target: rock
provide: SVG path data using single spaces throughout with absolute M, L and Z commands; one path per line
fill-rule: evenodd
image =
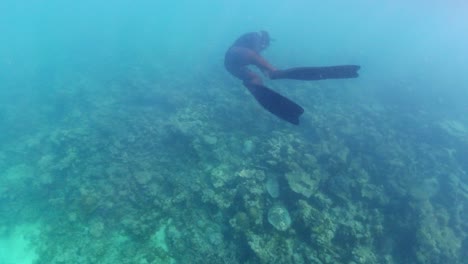
M 439 126 L 449 134 L 456 137 L 468 137 L 468 127 L 466 127 L 463 123 L 458 121 L 459 120 L 445 120 L 441 122 L 440 121 Z
M 265 176 L 265 175 L 264 171 L 255 169 L 242 169 L 239 173 L 238 171 L 238 176 L 242 178 L 255 180 L 262 181 L 264 180 Z
M 312 196 L 313 193 L 317 190 L 320 178 L 319 171 L 317 170 L 310 174 L 301 169 L 298 169 L 291 172 L 286 173 L 286 177 L 288 184 L 292 191 L 297 192 L 295 193 L 301 194 L 308 198 Z
M 208 144 L 210 145 L 214 145 L 217 144 L 218 140 L 217 137 L 209 135 L 204 135 L 206 136 L 203 136 L 204 141 Z
M 150 171 L 139 171 L 134 174 L 135 179 L 139 184 L 144 185 L 148 183 L 152 178 L 152 175 Z
M 250 220 L 245 212 L 238 212 L 229 222 L 232 227 L 238 231 L 240 231 L 245 232 L 249 230 L 250 222 Z
M 440 188 L 440 185 L 437 179 L 438 178 L 428 178 L 421 181 L 415 181 L 412 186 L 410 186 L 409 190 L 409 194 L 414 198 L 417 200 L 427 200 L 436 195 Z
M 278 230 L 280 231 L 284 231 L 288 229 L 290 227 L 291 223 L 291 219 L 288 211 L 284 206 L 280 204 L 277 204 L 270 208 L 268 212 L 268 220 L 270 224 Z
M 246 154 L 250 154 L 254 149 L 254 143 L 250 140 L 246 140 L 243 145 L 243 153 Z
M 95 238 L 100 238 L 102 235 L 104 231 L 104 224 L 100 221 L 96 221 L 91 224 L 89 230 L 90 235 L 94 237 Z
M 279 196 L 279 186 L 278 182 L 277 177 L 269 177 L 266 182 L 265 185 L 265 187 L 267 191 L 272 198 L 278 198 Z

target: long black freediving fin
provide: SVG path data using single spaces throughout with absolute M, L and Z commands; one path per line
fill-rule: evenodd
M 303 108 L 294 102 L 287 98 L 279 94 L 265 86 L 258 84 L 248 83 L 244 82 L 244 84 L 259 103 L 267 110 L 278 117 L 295 125 L 299 125 L 299 117 L 303 114 L 304 110 Z
M 334 79 L 351 78 L 355 78 L 359 76 L 357 71 L 361 68 L 357 65 L 340 65 L 338 66 L 316 67 L 302 67 L 292 68 L 284 70 L 279 70 L 275 71 L 270 74 L 271 79 L 284 79 L 307 80 L 313 80 Z

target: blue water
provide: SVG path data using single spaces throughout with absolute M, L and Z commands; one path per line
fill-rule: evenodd
M 468 253 L 468 34 L 468 4 L 461 1 L 395 1 L 382 3 L 373 1 L 228 1 L 14 1 L 0 1 L 0 264 L 21 263 L 465 263 Z M 276 68 L 354 64 L 362 66 L 359 78 L 321 81 L 264 80 L 264 84 L 301 105 L 305 110 L 299 126 L 291 125 L 263 110 L 240 82 L 223 69 L 225 51 L 243 33 L 267 29 L 274 41 L 262 54 Z M 281 207 L 292 223 L 278 230 L 268 217 L 271 209 Z

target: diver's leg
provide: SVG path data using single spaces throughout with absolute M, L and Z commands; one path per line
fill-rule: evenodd
M 298 126 L 299 120 L 300 115 L 304 112 L 303 108 L 294 102 L 263 85 L 261 77 L 246 67 L 243 67 L 242 72 L 238 71 L 236 74 L 243 80 L 243 84 L 249 91 L 254 97 L 261 106 L 271 113 L 282 119 Z
M 260 104 L 260 105 L 271 113 L 282 119 L 296 125 L 300 124 L 299 123 L 299 117 L 303 114 L 304 110 L 303 108 L 294 102 L 261 84 L 250 82 L 244 82 L 244 86 L 247 87 L 250 92 Z
M 359 76 L 357 71 L 361 68 L 357 65 L 341 65 L 339 66 L 317 67 L 300 67 L 283 70 L 277 70 L 270 73 L 270 79 L 284 79 L 307 80 L 311 80 L 334 79 L 351 78 L 355 78 Z
M 248 69 L 248 67 L 244 66 L 243 67 L 231 68 L 227 68 L 228 71 L 234 76 L 241 80 L 245 83 L 249 83 L 260 84 L 260 86 L 263 82 L 262 79 L 259 75 L 252 71 Z
M 287 98 L 275 92 L 264 85 L 260 76 L 250 70 L 246 67 L 225 67 L 229 72 L 236 77 L 243 80 L 243 84 L 260 104 L 264 108 L 276 116 L 293 124 L 298 125 L 300 116 L 304 112 L 303 108 Z

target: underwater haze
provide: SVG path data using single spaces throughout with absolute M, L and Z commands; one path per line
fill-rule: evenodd
M 0 264 L 125 263 L 305 263 L 389 264 L 406 263 L 465 263 L 468 256 L 468 63 L 468 4 L 463 1 L 369 1 L 242 0 L 236 1 L 77 1 L 1 0 L 0 9 Z M 263 109 L 240 81 L 224 70 L 224 54 L 241 34 L 267 30 L 274 41 L 261 55 L 279 69 L 303 66 L 360 65 L 359 78 L 320 81 L 270 80 L 264 77 L 265 85 L 304 107 L 299 126 L 289 124 Z

